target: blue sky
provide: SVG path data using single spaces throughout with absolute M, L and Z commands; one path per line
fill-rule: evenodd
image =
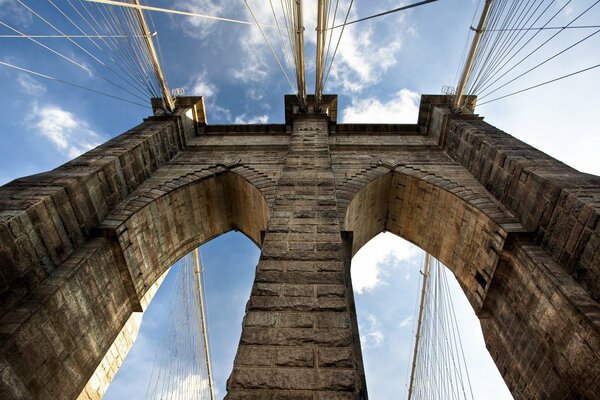
M 467 33 L 477 2 L 470 0 L 442 0 L 418 9 L 351 26 L 346 29 L 325 92 L 339 94 L 340 122 L 415 122 L 420 93 L 439 93 L 442 85 L 454 85 Z M 205 95 L 209 123 L 279 123 L 283 121 L 283 94 L 292 92 L 257 29 L 247 26 L 153 13 L 161 44 L 162 59 L 170 87 L 183 87 L 189 95 Z M 18 177 L 50 169 L 138 124 L 151 110 L 22 73 L 0 65 L 0 85 L 5 95 L 0 98 L 0 185 Z M 595 99 L 600 91 L 600 69 L 478 108 L 487 121 L 584 172 L 600 174 L 600 115 Z M 398 326 L 408 317 L 405 311 L 412 310 L 414 296 L 407 294 L 410 304 L 399 306 L 397 319 L 386 320 L 389 309 L 381 310 L 382 304 L 396 304 L 389 299 L 399 290 L 408 292 L 417 290 L 414 280 L 402 278 L 403 271 L 414 278 L 418 254 L 403 244 L 386 238 L 367 253 L 371 263 L 356 261 L 353 266 L 362 333 L 368 341 L 365 352 L 368 381 L 374 383 L 381 356 L 391 352 L 385 345 L 394 344 L 397 353 L 404 349 L 403 335 L 409 326 Z M 89 72 L 24 39 L 0 38 L 0 60 L 119 96 L 129 96 L 110 86 Z M 258 253 L 258 249 L 233 234 L 205 246 L 207 270 L 228 271 L 241 282 L 229 282 L 234 293 L 248 291 Z M 594 37 L 514 85 L 517 90 L 600 62 L 597 50 L 600 38 Z M 148 4 L 249 20 L 249 15 L 242 0 L 153 0 Z M 0 21 L 30 34 L 51 34 L 52 29 L 14 0 L 0 0 Z M 218 328 L 218 317 L 209 310 L 211 322 L 217 331 L 212 337 L 229 336 L 228 344 L 213 343 L 215 374 L 226 378 L 237 334 L 230 328 Z M 305 1 L 307 90 L 313 92 L 316 1 Z M 65 54 L 94 71 L 104 71 L 90 57 L 63 39 L 45 39 L 43 43 Z M 21 0 L 65 32 L 78 33 L 47 1 Z M 401 1 L 384 0 L 376 2 L 355 2 L 350 19 L 397 7 Z M 239 328 L 245 298 L 241 295 L 226 305 L 232 307 L 230 326 Z M 251 0 L 250 3 L 262 23 L 271 23 L 268 2 Z M 591 4 L 593 0 L 581 0 L 565 8 L 561 14 L 562 22 Z M 564 47 L 581 37 L 582 32 L 563 33 L 556 44 Z M 579 24 L 591 24 L 600 22 L 600 6 L 596 6 Z M 373 399 L 393 398 L 389 394 L 376 392 L 381 385 L 370 384 Z M 397 377 L 403 377 L 405 360 L 385 370 L 398 371 Z M 236 268 L 249 274 L 244 283 Z M 223 302 L 211 300 L 209 282 L 208 305 Z M 0 34 L 13 33 L 0 25 Z M 557 0 L 555 7 L 563 6 L 567 0 Z M 340 8 L 345 11 L 348 2 L 342 0 Z M 66 8 L 66 0 L 54 2 Z M 497 399 L 508 398 L 498 391 Z M 143 332 L 138 343 L 146 341 Z M 133 397 L 123 394 L 111 398 Z M 477 366 L 484 362 L 475 357 Z

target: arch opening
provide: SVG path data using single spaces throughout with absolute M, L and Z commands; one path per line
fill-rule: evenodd
M 117 239 L 122 250 L 129 274 L 134 280 L 133 284 L 138 297 L 142 298 L 145 293 L 164 272 L 179 259 L 200 245 L 231 230 L 238 230 L 243 233 L 258 246 L 261 246 L 263 233 L 266 228 L 269 215 L 269 207 L 263 194 L 250 182 L 232 172 L 224 172 L 188 182 L 182 179 L 182 184 L 171 189 L 165 194 L 147 203 L 136 204 L 138 198 L 151 195 L 144 192 L 134 194 L 132 202 L 123 204 L 123 209 L 117 209 L 113 214 L 118 217 L 121 213 L 127 216 L 116 230 Z
M 426 251 L 445 265 L 453 272 L 466 295 L 476 312 L 481 310 L 507 236 L 506 230 L 477 206 L 479 198 L 469 193 L 470 199 L 459 196 L 460 188 L 452 192 L 439 185 L 421 177 L 393 171 L 380 176 L 369 183 L 356 194 L 346 209 L 344 224 L 345 230 L 353 232 L 352 255 L 356 254 L 367 242 L 381 232 L 391 232 Z
M 353 233 L 352 254 L 361 258 L 361 249 L 373 240 L 376 251 L 366 251 L 370 260 L 378 260 L 376 255 L 387 256 L 392 242 L 404 250 L 404 255 L 391 257 L 387 262 L 417 254 L 423 249 L 446 266 L 457 283 L 456 287 L 461 297 L 465 297 L 470 305 L 464 313 L 470 313 L 472 318 L 471 327 L 481 339 L 481 325 L 475 315 L 481 311 L 508 234 L 504 226 L 489 216 L 490 210 L 504 211 L 489 199 L 489 194 L 467 175 L 454 178 L 466 187 L 443 178 L 410 168 L 400 168 L 379 176 L 361 188 L 347 206 L 344 217 L 344 229 Z M 361 282 L 354 280 L 360 269 L 353 260 L 353 285 L 357 285 L 355 295 L 362 338 L 378 338 L 368 333 L 377 327 L 377 317 L 364 311 L 367 305 L 375 306 L 373 302 L 365 299 L 371 297 L 370 287 L 384 287 L 397 297 L 379 300 L 388 309 L 390 304 L 399 303 L 398 292 L 418 289 L 413 285 L 411 290 L 399 283 L 394 287 L 381 285 L 382 278 L 377 277 L 377 268 L 371 270 L 371 276 L 362 274 Z M 374 361 L 368 340 L 363 345 L 367 383 L 370 393 L 374 390 L 372 381 L 381 367 Z M 413 269 L 404 274 L 417 276 L 422 264 L 413 258 Z M 400 351 L 406 343 L 398 339 L 403 344 L 394 349 L 388 347 L 378 358 Z M 479 345 L 486 359 L 490 358 L 482 339 Z M 388 311 L 380 311 L 381 318 L 388 318 Z M 401 325 L 404 318 L 398 318 L 395 323 Z M 412 307 L 416 297 L 412 296 L 409 301 Z M 498 368 L 492 364 L 497 376 Z M 384 266 L 386 260 L 381 258 Z
M 81 393 L 88 393 L 93 398 L 100 398 L 112 379 L 117 368 L 105 369 L 105 364 L 121 365 L 122 355 L 127 353 L 137 332 L 142 312 L 160 285 L 171 265 L 197 247 L 231 231 L 238 231 L 247 243 L 253 243 L 255 248 L 260 246 L 269 215 L 269 210 L 265 197 L 254 185 L 237 174 L 228 171 L 191 180 L 187 179 L 164 186 L 165 192 L 156 198 L 142 187 L 108 216 L 102 229 L 112 224 L 118 226 L 109 237 L 113 250 L 122 253 L 120 272 L 125 282 L 130 282 L 129 296 L 132 302 L 139 305 L 119 325 L 122 329 L 113 333 L 115 340 L 102 358 L 96 361 L 96 370 Z
M 595 373 L 578 363 L 586 357 L 595 358 L 592 347 L 578 339 L 598 330 L 593 315 L 598 305 L 536 242 L 509 211 L 466 171 L 450 165 L 436 174 L 427 172 L 424 165 L 421 169 L 401 166 L 379 176 L 361 188 L 350 201 L 344 215 L 344 230 L 352 232 L 354 255 L 379 232 L 391 232 L 418 246 L 442 262 L 454 275 L 480 321 L 486 346 L 511 393 L 516 397 L 561 397 L 593 392 L 594 388 L 572 372 L 579 367 L 581 376 L 591 376 Z
M 258 261 L 259 249 L 250 239 L 240 232 L 229 232 L 200 246 L 204 268 L 205 304 L 216 398 L 222 398 L 225 393 L 225 383 L 232 369 L 233 361 L 241 333 L 241 322 L 243 318 L 245 302 L 249 296 L 254 278 L 254 268 Z M 174 292 L 176 275 L 179 261 L 170 268 L 155 295 L 144 313 L 140 330 L 136 340 L 106 393 L 105 399 L 137 398 L 146 391 L 154 363 L 154 359 L 164 327 L 161 322 L 166 320 L 170 301 L 179 294 Z M 179 380 L 184 381 L 185 375 Z
M 418 306 L 422 282 L 424 252 L 415 245 L 389 232 L 378 234 L 363 246 L 353 257 L 351 271 L 365 373 L 370 399 L 406 398 L 414 343 Z M 449 269 L 445 268 L 461 335 L 475 399 L 492 392 L 500 399 L 513 399 L 489 353 L 486 348 L 480 323 L 463 291 Z

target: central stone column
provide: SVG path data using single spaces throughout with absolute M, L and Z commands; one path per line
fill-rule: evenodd
M 278 183 L 276 199 L 266 233 L 253 287 L 243 324 L 242 334 L 232 373 L 228 381 L 226 399 L 286 399 L 319 400 L 366 399 L 366 392 L 349 270 L 350 262 L 351 236 L 342 234 L 337 216 L 337 202 L 328 143 L 329 121 L 325 115 L 295 115 L 292 124 L 292 133 L 283 173 Z

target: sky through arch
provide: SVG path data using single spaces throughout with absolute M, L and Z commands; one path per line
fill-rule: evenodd
M 424 252 L 418 247 L 387 231 L 376 236 L 364 245 L 355 255 L 352 262 L 352 276 L 366 375 L 369 398 L 377 400 L 406 398 L 416 324 L 417 312 L 424 258 Z M 479 322 L 470 304 L 452 273 L 445 268 L 456 310 L 475 398 L 485 400 L 507 400 L 512 398 L 485 346 Z
M 391 233 L 381 233 L 367 243 L 353 258 L 352 275 L 363 355 L 370 398 L 380 400 L 405 397 L 414 335 L 416 312 L 424 253 L 417 247 Z M 249 295 L 260 250 L 245 236 L 238 232 L 230 232 L 206 243 L 201 248 L 205 268 L 207 312 L 217 399 L 225 395 L 225 383 L 230 373 L 238 343 L 245 304 Z M 174 274 L 168 274 L 144 316 L 141 330 L 134 345 L 106 394 L 105 399 L 112 400 L 139 398 L 146 392 L 165 315 L 170 297 L 174 295 Z M 455 279 L 451 279 L 451 284 L 471 375 L 475 397 L 484 400 L 507 400 L 512 398 L 486 349 L 477 318 Z
M 259 254 L 259 248 L 241 232 L 229 232 L 206 243 L 200 247 L 205 270 L 205 305 L 209 328 L 210 349 L 213 360 L 213 372 L 215 377 L 216 397 L 221 399 L 225 393 L 225 383 L 230 373 L 241 331 L 241 324 L 246 302 L 249 297 Z M 163 328 L 161 322 L 166 318 L 165 314 L 168 310 L 168 303 L 171 296 L 178 296 L 173 291 L 175 274 L 169 272 L 144 315 L 141 328 L 135 343 L 106 394 L 104 398 L 110 400 L 142 398 L 146 392 L 158 344 Z

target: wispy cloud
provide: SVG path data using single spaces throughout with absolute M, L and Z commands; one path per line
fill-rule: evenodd
M 331 89 L 357 93 L 362 91 L 366 88 L 380 82 L 384 73 L 397 63 L 397 58 L 402 48 L 402 40 L 403 34 L 398 27 L 403 26 L 402 22 L 406 16 L 400 15 L 393 29 L 382 29 L 381 25 L 368 23 L 362 24 L 359 29 L 356 25 L 346 27 L 342 33 L 342 29 L 336 29 L 332 37 L 331 46 L 331 56 L 334 52 L 340 35 L 342 35 L 334 62 L 333 62 L 327 86 Z M 339 6 L 340 11 L 335 21 L 338 25 L 342 23 L 350 1 L 340 1 Z M 349 20 L 357 19 L 356 2 L 349 16 Z M 315 35 L 307 35 L 307 40 L 311 42 L 315 41 Z
M 352 99 L 351 105 L 347 107 L 343 110 L 342 117 L 343 122 L 352 123 L 364 123 L 377 121 L 379 123 L 416 123 L 419 109 L 419 95 L 407 89 L 403 89 L 398 92 L 389 100 L 383 102 L 376 97 L 358 98 Z
M 17 76 L 17 82 L 23 91 L 25 93 L 34 96 L 39 96 L 43 95 L 46 91 L 46 86 L 42 84 L 38 81 L 30 76 L 22 73 Z
M 419 250 L 408 242 L 388 232 L 379 235 L 370 241 L 359 250 L 353 258 L 351 272 L 354 291 L 360 294 L 372 290 L 378 286 L 385 284 L 385 267 L 394 268 L 399 262 L 407 260 L 419 253 Z
M 355 31 L 344 32 L 329 78 L 332 87 L 351 92 L 360 92 L 366 88 L 379 82 L 386 71 L 397 62 L 396 57 L 401 48 L 401 40 L 397 38 L 384 45 L 377 45 L 374 40 L 375 32 L 371 29 L 364 29 L 359 34 Z
M 408 316 L 399 323 L 399 327 L 405 327 L 410 326 L 413 320 L 413 316 Z
M 217 91 L 217 87 L 210 81 L 207 74 L 205 70 L 203 70 L 196 75 L 189 84 L 188 87 L 190 88 L 189 95 L 210 97 L 216 95 Z
M 177 382 L 177 386 L 168 391 L 163 391 L 160 398 L 173 399 L 188 398 L 191 393 L 202 398 L 202 395 L 209 395 L 209 383 L 207 378 L 196 374 L 192 374 L 185 376 L 176 376 L 171 379 Z
M 27 27 L 31 25 L 33 21 L 33 15 L 23 7 L 19 5 L 16 1 L 12 0 L 0 0 L 0 15 L 9 25 L 16 24 L 22 27 Z
M 268 115 L 264 115 L 254 116 L 250 117 L 245 114 L 236 117 L 234 121 L 235 124 L 264 124 L 268 122 Z
M 181 19 L 176 19 L 176 21 L 181 21 L 180 27 L 181 26 L 185 35 L 197 39 L 204 39 L 214 31 L 218 25 L 218 20 L 195 17 L 184 17 Z M 177 0 L 174 4 L 174 8 L 187 11 L 210 16 L 222 16 L 226 5 L 222 2 L 209 0 Z
M 54 105 L 50 105 L 34 109 L 33 114 L 27 122 L 35 128 L 39 134 L 48 140 L 66 157 L 73 158 L 95 147 L 103 141 L 102 136 L 92 129 L 88 123 L 84 120 L 79 119 L 72 113 Z
M 248 28 L 247 32 L 239 37 L 238 44 L 240 47 L 240 57 L 238 65 L 237 65 L 229 71 L 234 79 L 243 83 L 258 83 L 266 81 L 273 78 L 271 71 L 273 67 L 278 68 L 277 66 L 271 64 L 271 52 L 262 34 L 256 26 Z M 248 3 L 260 24 L 272 23 L 272 12 L 269 4 L 265 2 L 249 1 Z M 283 50 L 279 51 L 280 44 L 277 40 L 275 32 L 268 36 L 272 46 L 276 51 L 281 62 L 285 65 L 285 58 Z M 253 21 L 249 13 L 250 12 L 246 12 L 247 19 Z M 247 6 L 242 6 L 245 10 Z
M 383 332 L 378 321 L 374 315 L 368 315 L 366 318 L 359 321 L 359 331 L 362 332 L 360 336 L 360 340 L 363 348 L 367 349 L 374 348 L 381 346 L 383 342 L 385 337 Z

